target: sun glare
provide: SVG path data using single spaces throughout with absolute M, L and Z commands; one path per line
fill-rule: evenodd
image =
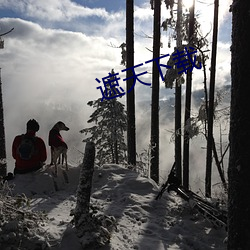
M 188 10 L 193 4 L 193 0 L 183 0 L 183 4 Z

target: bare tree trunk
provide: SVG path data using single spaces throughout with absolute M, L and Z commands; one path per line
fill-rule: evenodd
M 234 0 L 231 7 L 232 11 L 232 39 L 231 54 L 232 52 L 231 69 L 232 82 L 231 91 L 231 105 L 230 128 L 230 152 L 228 173 L 229 183 L 228 212 L 228 250 L 246 250 L 250 249 L 250 166 L 250 112 L 249 97 L 250 89 L 249 78 L 250 66 L 249 62 L 250 52 L 248 48 L 250 43 L 250 35 L 249 31 L 250 23 L 250 17 L 249 13 L 250 9 L 250 0 Z
M 135 113 L 135 97 L 134 88 L 126 95 L 127 97 L 127 137 L 128 159 L 128 164 L 131 165 L 136 165 L 136 136 Z M 129 68 L 134 66 L 134 1 L 132 0 L 127 0 L 126 3 L 126 46 L 127 54 L 126 67 Z M 126 72 L 126 76 L 127 78 L 132 77 L 132 78 L 127 80 L 127 92 L 130 90 L 133 85 L 133 72 L 132 70 L 127 70 Z
M 189 134 L 188 130 L 184 129 L 183 153 L 183 186 L 187 189 L 189 189 L 189 143 L 190 141 Z M 185 128 L 189 126 L 190 120 L 191 101 L 192 85 L 192 72 L 188 71 L 187 70 L 186 85 L 186 91 L 185 112 Z M 193 0 L 193 5 L 190 7 L 189 12 L 189 29 L 188 33 L 189 37 L 189 45 L 192 46 L 193 37 L 194 33 L 194 16 L 195 0 Z
M 115 218 L 99 213 L 99 217 L 96 212 L 90 211 L 90 200 L 92 184 L 92 179 L 94 170 L 95 150 L 95 146 L 93 142 L 87 142 L 82 166 L 80 173 L 79 183 L 77 191 L 77 200 L 76 207 L 74 213 L 74 220 L 75 224 L 76 234 L 79 238 L 80 244 L 81 242 L 82 249 L 98 249 L 110 242 L 111 235 L 116 223 Z M 91 208 L 93 211 L 93 205 Z
M 225 190 L 226 192 L 227 190 L 227 185 L 226 181 L 221 165 L 221 163 L 220 163 L 217 151 L 214 139 L 213 137 L 213 142 L 212 147 L 213 147 L 212 149 L 216 165 L 221 179 L 223 186 Z
M 115 161 L 116 164 L 119 164 L 119 158 L 118 151 L 118 147 L 117 138 L 114 143 L 114 147 Z
M 151 162 L 150 175 L 153 180 L 157 183 L 159 183 L 159 70 L 156 62 L 154 59 L 153 64 L 152 87 L 152 92 L 151 115 Z M 153 58 L 158 58 L 160 55 L 160 35 L 161 5 L 161 1 L 154 1 L 154 24 L 153 47 Z M 159 64 L 159 58 L 158 61 Z
M 87 142 L 86 145 L 85 149 L 85 153 L 81 170 L 77 192 L 77 201 L 74 216 L 75 224 L 76 228 L 79 228 L 89 220 L 89 211 L 90 199 L 92 183 L 92 178 L 94 170 L 95 148 L 95 146 L 93 142 Z
M 181 83 L 177 80 L 176 79 L 175 104 L 175 156 L 176 170 L 176 174 L 178 178 L 181 182 L 182 184 L 182 167 L 181 138 L 181 97 L 182 93 L 181 88 L 182 88 Z M 182 22 L 182 0 L 178 0 L 177 15 L 177 22 L 176 26 L 177 38 L 177 48 L 181 46 L 182 44 L 181 32 Z
M 113 102 L 111 107 L 112 111 L 113 125 L 112 123 L 113 127 L 112 131 L 113 135 L 113 140 L 112 144 L 114 148 L 114 150 L 112 150 L 112 151 L 114 155 L 114 159 L 112 163 L 120 164 L 119 163 L 119 155 L 118 144 L 117 131 L 119 128 L 117 125 L 117 123 L 116 118 L 115 120 L 117 114 L 115 113 L 117 112 L 116 108 L 116 104 L 117 103 Z
M 1 74 L 1 70 L 0 73 L 0 176 L 5 177 L 7 173 L 7 167 L 6 152 L 5 135 L 4 118 L 3 102 L 2 95 L 2 87 Z
M 209 99 L 208 116 L 208 125 L 207 146 L 206 167 L 205 188 L 205 193 L 207 197 L 211 197 L 211 185 L 212 165 L 212 161 L 213 139 L 213 129 L 214 107 L 214 97 L 215 87 L 216 65 L 217 46 L 218 26 L 218 20 L 219 4 L 219 0 L 215 0 L 214 3 L 214 18 L 213 29 L 212 50 L 211 62 L 210 77 Z

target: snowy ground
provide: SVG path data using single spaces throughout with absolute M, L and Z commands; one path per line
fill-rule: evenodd
M 165 192 L 160 200 L 154 200 L 159 190 L 148 179 L 141 177 L 137 173 L 117 165 L 106 165 L 101 168 L 95 170 L 94 175 L 91 202 L 95 206 L 102 212 L 107 215 L 116 217 L 116 228 L 112 233 L 110 244 L 102 249 L 109 250 L 137 249 L 144 250 L 187 250 L 226 249 L 226 245 L 223 242 L 226 236 L 225 228 L 216 229 L 208 222 L 189 208 L 188 204 L 175 194 Z M 71 210 L 75 208 L 76 202 L 76 198 L 75 194 L 79 177 L 79 167 L 71 167 L 69 173 L 69 184 L 66 184 L 60 172 L 57 180 L 59 191 L 55 191 L 51 175 L 49 171 L 40 173 L 17 176 L 14 180 L 9 182 L 9 185 L 15 185 L 13 195 L 17 193 L 25 193 L 27 197 L 30 197 L 30 205 L 29 209 L 35 211 L 42 211 L 49 217 L 36 225 L 30 226 L 26 238 L 31 241 L 35 239 L 40 241 L 45 240 L 49 243 L 50 247 L 44 249 L 67 250 L 78 250 L 82 249 L 77 237 L 75 235 L 70 222 L 73 218 L 70 215 Z M 17 240 L 18 234 L 10 221 L 6 221 L 0 232 L 0 250 L 21 249 L 25 249 L 29 250 L 28 245 L 24 248 L 21 247 L 25 245 L 24 240 L 18 244 L 20 248 L 14 248 L 8 247 L 13 243 L 10 239 L 16 235 Z M 6 228 L 9 230 L 7 235 L 3 233 Z M 43 249 L 39 247 L 35 249 Z

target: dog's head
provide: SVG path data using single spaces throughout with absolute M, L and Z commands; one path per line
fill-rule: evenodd
M 64 130 L 64 131 L 68 131 L 70 129 L 61 121 L 57 122 L 54 126 L 54 128 L 58 129 L 59 131 Z

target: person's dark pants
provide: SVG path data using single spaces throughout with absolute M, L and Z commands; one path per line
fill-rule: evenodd
M 32 168 L 26 169 L 21 169 L 21 170 L 15 167 L 14 171 L 14 175 L 19 174 L 24 174 L 37 171 L 37 170 L 41 169 L 43 165 L 39 166 L 37 166 Z

